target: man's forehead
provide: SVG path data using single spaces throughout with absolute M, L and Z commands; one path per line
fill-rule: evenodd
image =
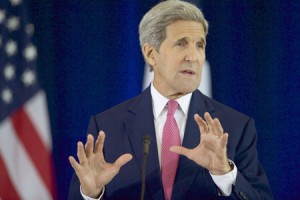
M 172 23 L 166 27 L 166 34 L 167 38 L 170 37 L 177 40 L 183 39 L 195 38 L 198 40 L 205 40 L 206 33 L 205 33 L 203 24 L 201 22 L 193 21 L 192 21 L 179 20 Z

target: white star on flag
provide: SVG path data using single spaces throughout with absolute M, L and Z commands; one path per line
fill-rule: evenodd
M 36 47 L 31 44 L 29 45 L 24 49 L 23 54 L 27 61 L 31 61 L 35 59 L 37 55 L 37 52 Z
M 9 88 L 5 88 L 2 92 L 1 96 L 3 101 L 7 104 L 11 103 L 12 101 L 12 92 Z
M 35 79 L 35 74 L 32 70 L 28 70 L 23 73 L 21 78 L 23 83 L 24 83 L 24 85 L 28 87 L 29 86 L 33 84 L 36 78 Z
M 20 19 L 18 17 L 12 16 L 14 17 L 10 17 L 7 21 L 7 27 L 9 31 L 15 31 L 19 28 L 20 24 Z
M 8 56 L 12 56 L 16 54 L 17 52 L 17 45 L 15 41 L 11 40 L 9 40 L 6 45 L 5 50 Z
M 27 24 L 25 28 L 25 30 L 28 35 L 32 35 L 34 32 L 34 25 L 32 24 Z
M 12 80 L 15 75 L 15 69 L 13 65 L 9 64 L 7 64 L 4 69 L 4 76 L 6 80 Z
M 22 2 L 22 0 L 10 0 L 11 4 L 14 6 L 20 5 Z
M 0 9 L 0 23 L 1 25 L 4 21 L 5 17 L 5 11 Z

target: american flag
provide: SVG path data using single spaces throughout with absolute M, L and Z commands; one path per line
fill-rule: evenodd
M 34 32 L 34 26 L 29 23 L 25 2 L 21 0 L 1 0 L 0 3 L 0 99 L 0 200 L 16 200 L 21 199 L 30 200 L 43 199 L 41 200 L 55 199 L 55 193 L 53 167 L 53 162 L 51 154 L 52 148 L 51 135 L 47 110 L 45 94 L 38 84 L 36 68 L 37 53 L 37 49 L 33 43 L 32 39 Z

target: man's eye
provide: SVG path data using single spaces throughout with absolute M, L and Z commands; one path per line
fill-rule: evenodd
M 201 43 L 199 43 L 198 42 L 197 47 L 203 49 L 204 47 L 205 46 Z
M 184 42 L 179 42 L 178 41 L 177 46 L 185 46 L 187 44 Z

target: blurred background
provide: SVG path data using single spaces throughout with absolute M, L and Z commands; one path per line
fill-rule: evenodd
M 85 141 L 86 131 L 90 116 L 109 108 L 140 93 L 143 85 L 144 63 L 138 40 L 138 24 L 142 17 L 158 0 L 137 1 L 131 0 L 51 0 L 22 0 L 27 7 L 28 19 L 35 25 L 33 41 L 36 46 L 38 54 L 36 63 L 38 79 L 41 87 L 46 93 L 51 129 L 52 151 L 56 188 L 55 199 L 66 199 L 73 170 L 68 161 L 68 156 L 76 154 L 76 144 L 78 140 Z M 209 23 L 206 56 L 211 68 L 212 94 L 213 98 L 255 119 L 258 136 L 258 146 L 259 158 L 267 174 L 275 199 L 299 199 L 300 179 L 300 144 L 300 67 L 300 2 L 285 0 L 201 0 L 189 1 L 200 7 Z

